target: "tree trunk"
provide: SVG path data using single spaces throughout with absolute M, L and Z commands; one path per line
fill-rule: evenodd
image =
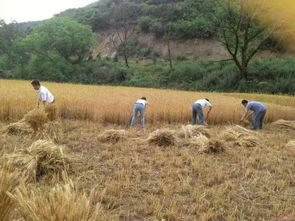
M 126 50 L 128 49 L 124 48 L 124 58 L 126 67 L 129 67 L 128 58 Z
M 248 78 L 248 70 L 247 66 L 243 65 L 242 66 L 240 70 L 241 76 L 245 79 L 247 80 Z
M 171 54 L 170 41 L 169 37 L 167 37 L 167 42 L 168 54 L 169 64 L 171 71 L 173 69 L 173 65 L 172 58 Z

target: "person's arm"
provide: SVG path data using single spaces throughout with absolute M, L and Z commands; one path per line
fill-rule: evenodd
M 209 106 L 207 114 L 209 114 L 210 113 L 212 109 L 212 105 L 210 106 Z
M 211 111 L 212 109 L 212 104 L 209 102 L 207 102 L 208 109 L 207 114 L 208 116 Z
M 40 96 L 38 103 L 38 109 L 40 105 L 40 103 L 42 103 L 44 107 L 46 104 L 46 95 L 43 93 L 41 93 Z
M 246 110 L 240 121 L 241 122 L 242 122 L 249 117 L 252 113 L 252 111 L 248 110 Z

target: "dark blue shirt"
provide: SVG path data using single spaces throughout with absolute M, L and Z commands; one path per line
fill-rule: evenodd
M 255 101 L 252 101 L 248 102 L 248 103 L 246 107 L 247 112 L 249 110 L 256 112 L 262 111 L 266 110 L 266 108 L 262 103 Z

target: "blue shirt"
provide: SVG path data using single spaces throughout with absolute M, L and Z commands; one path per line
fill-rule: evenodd
M 262 103 L 255 101 L 252 101 L 248 102 L 248 103 L 246 107 L 247 112 L 248 111 L 250 110 L 256 112 L 262 111 L 266 110 L 266 108 Z

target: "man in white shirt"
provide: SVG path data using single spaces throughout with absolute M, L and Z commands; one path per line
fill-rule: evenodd
M 44 105 L 49 104 L 50 104 L 54 103 L 55 99 L 51 92 L 45 87 L 41 85 L 39 81 L 37 80 L 33 80 L 31 83 L 33 87 L 37 92 L 38 90 L 38 98 L 39 96 L 38 103 L 38 109 L 39 107 L 40 102 L 44 104 Z
M 144 115 L 146 107 L 148 104 L 146 97 L 142 97 L 142 98 L 136 101 L 133 108 L 133 116 L 131 122 L 131 126 L 129 127 L 134 127 L 136 123 L 138 113 L 140 113 L 141 117 L 141 127 L 144 128 L 145 126 L 145 119 Z
M 209 108 L 207 114 L 207 118 L 212 109 L 212 105 L 209 101 L 209 99 L 205 98 L 207 99 L 201 99 L 194 102 L 192 106 L 192 123 L 194 126 L 197 122 L 197 117 L 199 118 L 198 123 L 198 124 L 203 125 L 205 124 L 204 113 L 203 115 L 203 110 L 207 105 Z

